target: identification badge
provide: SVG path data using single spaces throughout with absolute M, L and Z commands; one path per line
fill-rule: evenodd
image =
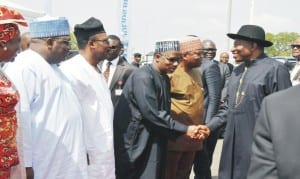
M 116 89 L 115 91 L 115 95 L 118 96 L 120 96 L 122 93 L 122 89 Z

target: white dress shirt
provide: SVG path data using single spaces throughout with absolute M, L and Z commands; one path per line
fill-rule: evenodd
M 294 86 L 299 84 L 300 82 L 300 62 L 298 61 L 297 61 L 295 66 L 291 72 L 290 78 L 291 78 L 292 85 Z
M 115 72 L 117 65 L 119 61 L 119 57 L 118 57 L 111 61 L 112 64 L 110 66 L 110 70 L 109 77 L 107 82 L 107 86 L 109 87 L 112 80 L 112 78 Z M 108 60 L 104 60 L 101 70 L 101 72 L 104 72 L 106 70 L 107 66 Z

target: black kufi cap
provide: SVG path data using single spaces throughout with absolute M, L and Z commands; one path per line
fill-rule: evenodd
M 89 40 L 90 37 L 96 34 L 103 33 L 105 33 L 104 27 L 101 21 L 93 17 L 90 18 L 81 24 L 79 24 L 75 25 L 74 31 L 75 37 L 76 35 L 77 40 Z

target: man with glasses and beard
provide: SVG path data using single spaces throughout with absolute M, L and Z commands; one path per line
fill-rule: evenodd
M 74 31 L 77 41 L 79 49 L 79 54 L 61 64 L 60 68 L 62 70 L 72 83 L 83 109 L 83 117 L 84 135 L 89 163 L 88 170 L 89 179 L 101 179 L 99 178 L 111 179 L 115 179 L 115 166 L 113 144 L 113 106 L 110 97 L 109 91 L 103 75 L 98 68 L 98 63 L 106 58 L 109 47 L 107 36 L 101 21 L 93 17 L 80 24 L 75 25 Z
M 122 44 L 119 37 L 115 35 L 110 35 L 108 36 L 109 48 L 109 53 L 108 51 L 107 57 L 104 61 L 100 61 L 99 66 L 100 70 L 106 75 L 107 79 L 107 85 L 109 88 L 113 105 L 116 106 L 120 96 L 121 96 L 122 90 L 126 81 L 129 76 L 136 68 L 125 61 L 124 62 L 124 58 L 121 58 L 120 53 L 120 52 L 122 48 Z M 108 70 L 109 67 L 109 72 Z
M 81 114 L 81 106 L 72 86 L 57 66 L 58 63 L 64 59 L 70 49 L 70 31 L 67 19 L 59 18 L 61 19 L 43 20 L 35 21 L 30 23 L 29 27 L 31 38 L 30 48 L 20 53 L 16 58 L 14 62 L 7 67 L 7 72 L 18 89 L 20 96 L 21 119 L 23 131 L 24 149 L 23 153 L 26 170 L 27 179 L 45 179 L 62 178 L 69 179 L 80 178 L 84 179 L 88 178 L 87 173 L 87 162 L 85 144 L 83 136 L 83 128 Z

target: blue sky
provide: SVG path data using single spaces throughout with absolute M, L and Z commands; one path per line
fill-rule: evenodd
M 153 50 L 154 44 L 156 40 L 171 39 L 184 37 L 185 35 L 192 34 L 199 36 L 202 40 L 209 39 L 215 41 L 218 49 L 218 53 L 225 51 L 231 46 L 232 41 L 227 38 L 226 34 L 229 30 L 228 25 L 228 8 L 229 0 L 134 0 L 129 0 L 129 37 L 130 41 L 129 54 L 133 54 L 136 51 L 146 53 Z M 262 26 L 268 32 L 274 33 L 283 32 L 295 32 L 300 33 L 299 16 L 300 0 L 232 0 L 230 32 L 236 33 L 241 25 L 250 23 L 250 15 L 253 11 L 253 23 Z M 121 9 L 120 0 L 85 0 L 81 1 L 67 0 L 10 0 L 26 7 L 36 10 L 43 11 L 53 16 L 63 16 L 69 19 L 70 25 L 73 26 L 78 23 L 81 23 L 92 16 L 98 18 L 103 22 L 108 34 L 113 34 L 120 35 L 120 15 Z M 254 7 L 251 12 L 251 2 L 254 2 Z

